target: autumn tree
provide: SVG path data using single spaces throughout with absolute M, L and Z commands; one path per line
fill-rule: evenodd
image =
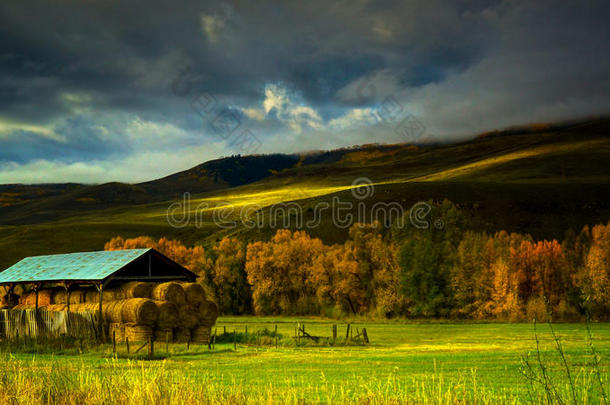
M 610 311 L 610 222 L 606 225 L 596 225 L 591 231 L 592 242 L 583 267 L 577 281 L 581 289 L 584 302 L 593 315 L 602 318 L 607 318 Z
M 319 239 L 313 238 L 301 231 L 278 230 L 270 242 L 252 242 L 247 246 L 246 269 L 248 281 L 252 287 L 253 306 L 256 313 L 261 314 L 302 314 L 319 312 L 316 301 L 316 293 L 308 279 L 314 261 L 326 248 Z

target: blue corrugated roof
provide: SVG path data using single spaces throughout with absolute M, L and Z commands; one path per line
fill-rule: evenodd
M 6 270 L 0 273 L 0 283 L 43 281 L 78 280 L 95 281 L 103 280 L 152 249 L 131 249 L 129 250 L 101 251 L 51 255 L 30 257 L 25 258 Z

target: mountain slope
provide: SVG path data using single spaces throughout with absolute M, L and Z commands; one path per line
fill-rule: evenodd
M 530 233 L 539 238 L 561 238 L 568 228 L 576 228 L 610 220 L 610 126 L 608 120 L 599 120 L 549 131 L 497 134 L 449 145 L 370 145 L 336 151 L 294 155 L 232 157 L 209 162 L 192 169 L 152 182 L 133 185 L 114 183 L 97 186 L 75 186 L 52 196 L 0 209 L 0 268 L 5 267 L 26 255 L 100 249 L 105 241 L 116 235 L 129 237 L 143 234 L 174 237 L 189 243 L 211 244 L 224 235 L 232 234 L 249 241 L 271 237 L 277 227 L 267 224 L 252 228 L 239 221 L 240 210 L 247 209 L 271 217 L 270 206 L 278 202 L 299 201 L 307 221 L 321 202 L 331 204 L 334 198 L 353 203 L 352 214 L 356 215 L 359 202 L 369 209 L 378 203 L 398 202 L 406 212 L 417 201 L 450 199 L 482 219 L 475 226 L 490 232 L 502 229 Z M 309 233 L 330 243 L 343 241 L 348 230 L 337 227 L 327 214 L 318 225 L 307 229 Z M 185 190 L 192 195 L 190 205 L 179 206 L 178 214 L 190 214 L 190 220 L 182 227 L 171 227 L 167 220 L 168 208 L 174 203 L 180 203 Z M 374 184 L 372 194 L 364 200 L 356 200 L 350 189 L 354 180 L 367 177 Z M 237 223 L 235 227 L 219 227 L 214 218 L 220 210 Z M 293 220 L 285 227 L 298 229 Z

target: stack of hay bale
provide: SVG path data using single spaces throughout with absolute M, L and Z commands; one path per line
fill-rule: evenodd
M 207 299 L 203 288 L 200 284 L 170 282 L 158 284 L 143 282 L 129 282 L 114 288 L 104 290 L 102 294 L 102 316 L 107 336 L 114 338 L 119 342 L 128 338 L 130 342 L 147 340 L 151 337 L 159 341 L 180 342 L 209 343 L 211 329 L 218 316 L 218 308 L 213 302 Z M 38 294 L 38 307 L 50 311 L 91 312 L 97 314 L 99 310 L 99 294 L 94 288 L 72 290 L 69 294 L 64 290 L 54 289 L 40 290 Z M 13 309 L 24 309 L 34 307 L 36 303 L 35 292 L 21 297 L 18 305 Z

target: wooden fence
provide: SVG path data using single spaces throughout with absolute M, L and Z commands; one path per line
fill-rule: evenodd
M 76 338 L 96 338 L 97 330 L 97 315 L 90 312 L 79 312 L 57 311 L 49 312 L 43 309 L 25 309 L 21 310 L 0 310 L 0 339 L 13 339 L 21 337 L 28 337 L 35 338 L 44 337 L 51 338 L 63 336 L 70 336 Z

